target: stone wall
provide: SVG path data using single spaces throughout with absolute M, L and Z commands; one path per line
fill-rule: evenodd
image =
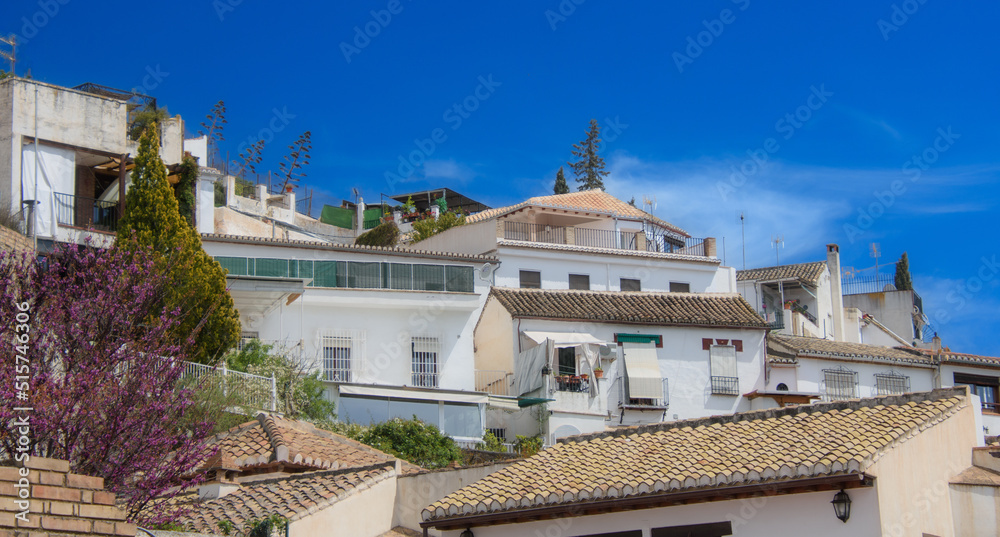
M 136 525 L 125 522 L 125 512 L 115 505 L 115 495 L 104 490 L 103 478 L 86 476 L 70 473 L 69 463 L 63 460 L 31 457 L 24 469 L 5 465 L 0 470 L 0 537 L 41 536 L 51 537 L 75 535 L 108 535 L 132 537 L 136 535 Z

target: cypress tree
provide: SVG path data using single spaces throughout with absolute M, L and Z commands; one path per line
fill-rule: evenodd
M 896 265 L 895 282 L 895 286 L 897 290 L 912 290 L 913 288 L 908 262 L 908 256 L 905 251 Z
M 128 190 L 125 210 L 120 222 L 116 245 L 121 248 L 150 247 L 159 255 L 158 264 L 161 269 L 168 271 L 172 289 L 166 299 L 170 309 L 179 308 L 182 317 L 174 332 L 178 338 L 194 337 L 191 359 L 201 363 L 213 363 L 238 342 L 240 331 L 240 322 L 231 297 L 227 291 L 225 273 L 218 262 L 204 252 L 198 234 L 180 214 L 177 200 L 167 178 L 166 169 L 158 153 L 159 144 L 157 127 L 146 128 L 141 137 L 132 175 L 132 183 Z
M 563 167 L 560 167 L 557 173 L 554 186 L 554 194 L 565 194 L 571 192 L 566 181 L 564 175 Z
M 572 154 L 579 159 L 575 162 L 568 162 L 576 177 L 576 181 L 580 183 L 579 190 L 600 189 L 604 191 L 603 178 L 609 174 L 605 169 L 605 160 L 599 155 L 600 143 L 600 128 L 596 119 L 592 119 L 585 139 L 578 144 L 574 144 Z

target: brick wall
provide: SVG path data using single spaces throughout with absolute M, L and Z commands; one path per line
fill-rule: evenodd
M 8 228 L 0 226 L 0 249 L 4 250 L 27 251 L 32 250 L 33 243 L 28 237 Z
M 27 523 L 16 516 L 21 509 L 17 502 L 26 500 L 19 497 L 20 468 L 0 466 L 0 537 L 41 536 L 53 537 L 67 535 L 108 535 L 132 537 L 136 535 L 136 525 L 125 522 L 125 512 L 115 506 L 115 495 L 104 490 L 103 478 L 86 476 L 70 473 L 68 462 L 62 460 L 32 457 L 27 465 L 29 486 Z

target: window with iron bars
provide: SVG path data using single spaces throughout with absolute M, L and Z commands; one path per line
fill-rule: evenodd
M 352 361 L 352 342 L 350 337 L 346 336 L 327 336 L 323 338 L 323 376 L 324 380 L 332 382 L 352 382 L 353 378 Z
M 711 393 L 715 395 L 739 395 L 739 382 L 737 368 L 736 349 L 734 345 L 711 345 L 710 352 Z
M 237 347 L 237 351 L 242 351 L 246 347 L 249 342 L 255 340 L 259 339 L 259 332 L 255 331 L 242 331 Z
M 892 373 L 884 373 L 880 374 L 875 374 L 876 388 L 876 395 L 898 395 L 908 392 L 910 388 L 910 380 L 908 376 Z
M 846 369 L 823 369 L 824 377 L 824 390 L 823 401 L 833 401 L 858 398 L 857 394 L 858 376 L 857 372 Z
M 437 388 L 439 381 L 439 364 L 438 359 L 440 351 L 440 340 L 436 337 L 413 337 L 411 341 L 412 357 L 411 377 L 413 386 L 420 387 Z

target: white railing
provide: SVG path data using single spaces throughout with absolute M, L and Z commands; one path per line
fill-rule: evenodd
M 459 439 L 452 439 L 458 447 L 462 449 L 477 450 L 484 450 L 485 446 L 481 440 Z M 504 442 L 502 445 L 502 453 L 516 453 L 515 443 Z
M 478 392 L 484 392 L 493 395 L 514 397 L 514 380 L 512 372 L 501 370 L 475 370 L 475 390 Z
M 229 370 L 224 364 L 220 367 L 215 367 L 184 361 L 182 380 L 188 380 L 199 381 L 207 376 L 215 376 L 222 379 L 222 386 L 227 394 L 235 394 L 244 405 L 254 409 L 275 412 L 278 406 L 276 380 L 274 376 L 268 377 L 237 371 Z

